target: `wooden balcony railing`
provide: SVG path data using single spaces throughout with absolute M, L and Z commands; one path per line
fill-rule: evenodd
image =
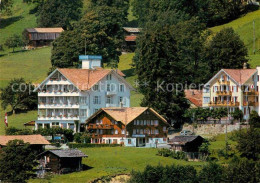
M 246 95 L 259 95 L 259 92 L 257 91 L 252 90 L 250 91 L 244 91 L 243 94 Z
M 219 95 L 231 96 L 232 94 L 232 92 L 230 91 L 217 91 L 216 94 Z
M 90 124 L 90 126 L 89 124 L 87 128 L 90 129 L 114 129 L 114 125 L 98 124 L 100 125 L 94 124 Z
M 221 81 L 223 80 L 218 80 L 218 84 L 223 85 L 230 85 L 230 81 L 225 81 L 227 80 Z
M 243 102 L 243 106 L 259 106 L 259 102 L 250 101 L 248 102 Z
M 239 102 L 229 102 L 226 101 L 222 102 L 211 102 L 210 101 L 209 106 L 217 106 L 221 107 L 230 106 L 239 106 Z

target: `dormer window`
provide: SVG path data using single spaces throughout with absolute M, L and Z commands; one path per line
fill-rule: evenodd
M 227 75 L 227 81 L 231 80 L 230 79 L 229 75 L 228 77 Z

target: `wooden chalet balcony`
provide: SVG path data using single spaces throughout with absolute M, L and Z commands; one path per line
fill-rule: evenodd
M 247 102 L 243 102 L 243 106 L 259 106 L 259 102 L 256 102 L 251 101 Z
M 102 124 L 99 125 L 95 124 L 91 124 L 90 126 L 89 124 L 87 128 L 90 129 L 113 129 L 114 127 L 114 125 L 110 125 Z
M 234 106 L 239 106 L 239 102 L 225 102 L 227 101 L 221 102 L 212 102 L 212 100 L 209 104 L 209 106 L 215 107 L 219 107 Z
M 230 81 L 225 81 L 227 80 L 221 81 L 223 80 L 218 80 L 218 84 L 223 85 L 230 85 Z
M 218 95 L 231 96 L 232 94 L 232 92 L 230 91 L 217 91 L 216 94 Z
M 123 134 L 98 134 L 94 133 L 90 136 L 93 138 L 100 138 L 109 137 L 107 138 L 112 137 L 110 138 L 115 137 L 125 137 L 125 135 Z
M 245 91 L 244 90 L 243 95 L 259 95 L 259 92 L 257 91 L 252 90 L 250 91 Z

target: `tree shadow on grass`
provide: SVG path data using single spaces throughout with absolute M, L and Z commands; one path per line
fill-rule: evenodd
M 22 16 L 16 16 L 14 17 L 7 18 L 3 19 L 0 19 L 0 28 L 4 28 L 14 23 L 15 22 L 16 22 L 23 18 Z
M 127 76 L 125 77 L 129 77 L 134 76 L 135 72 L 135 69 L 133 68 L 125 70 L 121 71 Z

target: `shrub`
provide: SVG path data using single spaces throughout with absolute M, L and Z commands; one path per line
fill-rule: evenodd
M 33 134 L 33 131 L 29 129 L 20 129 L 13 127 L 9 127 L 5 130 L 5 134 L 8 135 L 29 135 Z
M 91 138 L 89 133 L 85 132 L 83 133 L 76 133 L 74 136 L 74 141 L 77 143 L 90 143 L 91 142 Z
M 208 183 L 218 183 L 223 181 L 224 180 L 223 173 L 223 168 L 222 166 L 212 162 L 208 163 L 210 164 L 205 165 L 199 173 L 198 177 L 199 181 L 199 182 Z
M 145 183 L 149 182 L 154 183 L 166 183 L 164 182 L 171 183 L 181 183 L 196 182 L 197 177 L 196 174 L 196 170 L 191 166 L 187 166 L 173 165 L 164 167 L 160 165 L 154 167 L 149 165 L 148 164 L 143 172 L 137 172 L 133 171 L 131 174 L 131 177 L 129 181 L 131 183 L 137 183 L 135 182 L 141 183 Z
M 164 148 L 160 149 L 159 149 L 157 153 L 157 155 L 165 157 L 173 156 L 172 155 L 173 152 L 171 150 Z

